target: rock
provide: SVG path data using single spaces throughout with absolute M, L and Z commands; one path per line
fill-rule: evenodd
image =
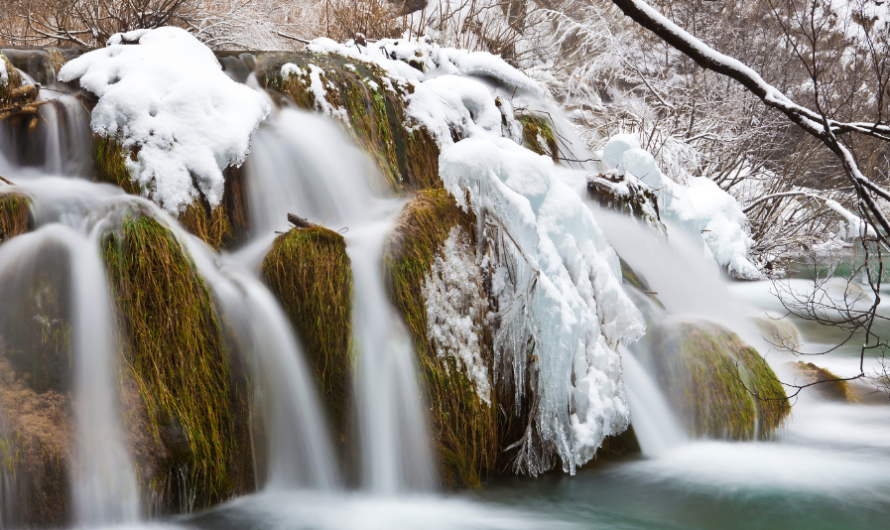
M 765 316 L 752 318 L 752 320 L 758 328 L 764 339 L 779 349 L 789 351 L 799 351 L 801 347 L 801 341 L 799 333 L 797 329 L 789 319 L 776 315 L 768 314 Z
M 350 377 L 353 360 L 350 353 L 352 300 L 351 262 L 346 252 L 346 243 L 341 235 L 326 228 L 315 225 L 305 229 L 296 228 L 278 236 L 263 263 L 263 273 L 267 284 L 285 308 L 290 321 L 300 337 L 320 391 L 341 457 L 347 455 L 347 412 L 351 390 Z
M 649 339 L 651 353 L 660 386 L 690 433 L 695 436 L 734 440 L 752 440 L 756 435 L 761 439 L 769 439 L 791 411 L 784 389 L 767 363 L 755 349 L 741 341 L 738 336 L 719 325 L 704 321 L 674 321 L 666 320 L 654 328 Z

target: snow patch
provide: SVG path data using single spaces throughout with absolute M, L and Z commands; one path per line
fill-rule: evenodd
M 451 356 L 462 366 L 469 379 L 474 383 L 477 393 L 483 401 L 490 405 L 490 387 L 488 370 L 482 358 L 480 339 L 476 332 L 482 322 L 487 304 L 482 293 L 482 277 L 480 269 L 472 258 L 476 253 L 459 227 L 455 226 L 451 229 L 439 255 L 435 259 L 422 287 L 428 321 L 428 336 L 435 346 L 437 355 L 441 358 Z
M 241 166 L 249 152 L 251 137 L 271 109 L 262 94 L 233 81 L 227 76 L 211 50 L 186 31 L 172 26 L 111 36 L 106 48 L 95 50 L 70 61 L 60 70 L 59 79 L 64 82 L 78 80 L 83 88 L 100 98 L 92 114 L 91 125 L 94 132 L 104 137 L 118 139 L 126 151 L 136 152 L 136 160 L 125 157 L 131 179 L 144 193 L 170 213 L 177 214 L 203 196 L 212 208 L 219 204 L 224 190 L 223 170 L 230 165 Z

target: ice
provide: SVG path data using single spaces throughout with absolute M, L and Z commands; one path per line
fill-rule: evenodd
M 747 219 L 736 199 L 706 177 L 688 178 L 686 186 L 677 183 L 661 172 L 653 156 L 641 147 L 635 136 L 624 134 L 619 134 L 610 139 L 603 149 L 603 162 L 611 169 L 629 173 L 640 179 L 658 194 L 660 211 L 663 218 L 674 223 L 691 234 L 701 238 L 715 261 L 735 277 L 745 279 L 758 279 L 762 275 L 746 256 L 754 242 L 745 230 Z
M 537 368 L 539 372 L 537 420 L 542 441 L 552 446 L 560 457 L 565 471 L 570 473 L 591 459 L 606 436 L 622 432 L 627 426 L 628 412 L 621 375 L 621 360 L 617 350 L 619 343 L 626 344 L 642 336 L 647 328 L 642 316 L 621 288 L 620 271 L 617 254 L 606 242 L 590 211 L 575 192 L 555 176 L 552 160 L 528 151 L 509 139 L 480 137 L 463 140 L 444 150 L 440 158 L 440 173 L 444 183 L 463 208 L 471 208 L 479 220 L 487 216 L 495 218 L 515 244 L 533 278 L 534 292 L 529 305 Z M 494 288 L 508 283 L 502 275 L 493 279 Z M 502 308 L 512 303 L 502 296 Z M 506 297 L 513 295 L 512 291 L 505 289 Z
M 67 63 L 58 74 L 62 82 L 80 81 L 80 86 L 100 97 L 91 117 L 92 130 L 97 134 L 118 140 L 125 150 L 135 154 L 135 161 L 127 155 L 126 163 L 132 180 L 148 197 L 174 215 L 202 197 L 214 208 L 220 203 L 224 187 L 223 169 L 231 165 L 240 166 L 249 152 L 250 138 L 271 109 L 262 94 L 232 80 L 224 73 L 212 51 L 184 30 L 172 26 L 111 36 L 108 47 L 89 52 Z

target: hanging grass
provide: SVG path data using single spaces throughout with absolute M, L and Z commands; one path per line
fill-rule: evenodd
M 20 87 L 22 82 L 21 74 L 15 68 L 9 60 L 4 54 L 0 53 L 0 59 L 4 64 L 8 79 L 6 82 L 0 81 L 0 109 L 11 106 L 13 102 L 12 94 L 15 89 Z
M 23 195 L 18 193 L 5 193 L 0 196 L 0 243 L 4 242 L 14 237 L 22 234 L 28 231 L 32 228 L 33 222 L 30 210 L 30 199 Z
M 136 216 L 123 219 L 119 231 L 111 232 L 104 239 L 103 249 L 106 266 L 115 297 L 117 321 L 123 340 L 127 370 L 145 405 L 152 435 L 156 445 L 171 446 L 176 432 L 182 432 L 188 444 L 188 461 L 170 463 L 171 467 L 187 465 L 189 481 L 202 493 L 206 489 L 205 505 L 222 499 L 235 488 L 244 486 L 246 469 L 231 469 L 231 463 L 250 453 L 236 424 L 244 418 L 245 393 L 236 386 L 222 342 L 220 326 L 208 289 L 170 231 L 149 216 Z
M 735 440 L 752 440 L 758 432 L 761 439 L 769 439 L 782 424 L 791 410 L 783 388 L 764 359 L 752 348 L 743 342 L 733 333 L 715 324 L 682 322 L 658 327 L 654 330 L 651 341 L 660 384 L 692 434 L 696 436 Z
M 403 99 L 414 90 L 412 86 L 386 82 L 387 73 L 375 65 L 332 54 L 313 54 L 306 51 L 263 55 L 258 66 L 258 80 L 269 89 L 288 95 L 300 108 L 311 111 L 318 110 L 315 96 L 310 90 L 309 63 L 324 70 L 321 79 L 326 88 L 325 100 L 333 109 L 345 112 L 348 132 L 377 165 L 391 190 L 397 194 L 442 186 L 437 170 L 439 149 L 429 133 L 421 127 L 409 127 Z M 287 63 L 295 64 L 303 73 L 281 77 L 281 67 Z
M 350 352 L 352 297 L 351 263 L 346 251 L 346 243 L 341 235 L 323 227 L 314 227 L 305 229 L 293 229 L 277 237 L 263 263 L 263 271 L 266 282 L 284 306 L 291 323 L 300 335 L 330 418 L 335 436 L 341 445 L 346 443 L 347 405 L 350 393 L 349 376 L 353 364 Z
M 459 209 L 453 197 L 443 188 L 420 191 L 404 209 L 385 255 L 387 282 L 394 302 L 403 315 L 412 335 L 431 409 L 431 418 L 442 480 L 447 487 L 479 487 L 482 479 L 495 470 L 498 457 L 499 430 L 495 391 L 491 397 L 491 405 L 486 404 L 479 396 L 473 383 L 451 356 L 439 357 L 428 335 L 428 324 L 422 288 L 439 250 L 456 225 L 475 247 L 474 219 Z M 484 345 L 486 362 L 491 363 L 490 339 L 481 321 L 477 331 Z

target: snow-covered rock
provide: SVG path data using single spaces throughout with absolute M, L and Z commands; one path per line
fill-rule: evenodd
M 89 52 L 67 63 L 58 74 L 62 82 L 79 80 L 81 87 L 99 97 L 91 119 L 92 130 L 103 137 L 116 138 L 125 150 L 136 153 L 136 160 L 125 157 L 131 179 L 149 197 L 174 215 L 203 195 L 212 208 L 219 204 L 224 190 L 223 170 L 228 166 L 242 164 L 249 151 L 250 138 L 271 109 L 264 95 L 232 80 L 223 73 L 221 66 L 211 50 L 186 31 L 172 26 L 111 36 L 107 47 Z
M 607 243 L 591 213 L 577 193 L 555 176 L 552 159 L 530 152 L 507 138 L 481 138 L 466 139 L 444 150 L 440 158 L 440 177 L 463 209 L 471 208 L 478 220 L 493 216 L 511 238 L 532 292 L 527 323 L 534 338 L 538 377 L 536 418 L 541 440 L 555 449 L 569 474 L 592 458 L 606 436 L 622 432 L 627 426 L 629 414 L 625 399 L 618 344 L 632 342 L 644 334 L 646 326 L 641 314 L 622 290 L 619 257 Z M 515 305 L 515 290 L 508 287 L 505 270 L 492 279 L 495 291 L 500 294 L 503 321 Z M 524 277 L 513 269 L 513 277 Z M 514 285 L 520 292 L 527 286 Z
M 748 258 L 748 252 L 754 242 L 745 230 L 747 219 L 737 201 L 707 177 L 689 178 L 686 186 L 676 183 L 660 171 L 654 157 L 641 146 L 634 135 L 620 134 L 610 139 L 603 149 L 603 162 L 610 168 L 630 173 L 640 179 L 658 194 L 660 211 L 663 219 L 672 221 L 693 235 L 700 234 L 708 251 L 719 265 L 726 268 L 731 275 L 745 279 L 759 279 L 761 274 Z

